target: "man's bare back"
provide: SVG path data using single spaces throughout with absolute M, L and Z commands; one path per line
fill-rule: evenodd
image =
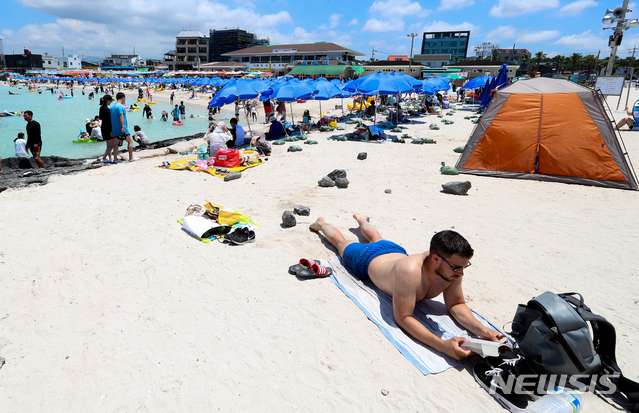
M 383 239 L 368 217 L 361 214 L 354 214 L 362 234 L 370 243 L 363 244 L 346 241 L 340 231 L 330 225 L 321 216 L 309 228 L 321 232 L 338 251 L 347 266 L 358 279 L 371 279 L 375 286 L 393 298 L 393 308 L 395 320 L 404 331 L 421 342 L 456 359 L 460 359 L 472 353 L 459 347 L 468 339 L 455 337 L 445 341 L 436 336 L 412 316 L 416 303 L 424 299 L 432 299 L 443 293 L 446 306 L 453 318 L 470 332 L 484 339 L 496 341 L 503 337 L 499 332 L 487 328 L 477 321 L 466 304 L 462 289 L 463 270 L 470 265 L 469 259 L 473 254 L 473 250 L 465 239 L 454 231 L 443 231 L 435 235 L 431 241 L 431 250 L 421 254 L 408 255 L 401 246 Z

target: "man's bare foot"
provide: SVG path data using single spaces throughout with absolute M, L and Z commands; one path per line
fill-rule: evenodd
M 370 218 L 369 216 L 358 213 L 353 214 L 353 218 L 357 220 L 359 222 L 369 222 L 370 224 Z
M 324 224 L 325 224 L 325 220 L 323 217 L 319 217 L 316 221 L 309 226 L 310 229 L 314 231 L 320 231 L 321 229 L 321 225 Z

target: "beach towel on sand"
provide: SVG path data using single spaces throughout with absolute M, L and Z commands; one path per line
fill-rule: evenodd
M 207 161 L 199 160 L 196 158 L 189 158 L 185 159 L 182 159 L 171 162 L 169 166 L 165 166 L 159 165 L 155 167 L 176 170 L 189 170 L 197 172 L 206 172 L 214 176 L 223 177 L 227 174 L 219 174 L 215 172 L 215 167 L 209 167 L 205 166 L 206 162 Z M 243 166 L 232 168 L 226 168 L 230 171 L 242 171 L 249 168 L 263 164 L 259 161 L 251 164 L 247 166 Z
M 336 285 L 379 327 L 382 332 L 401 353 L 425 375 L 432 373 L 439 373 L 462 363 L 432 349 L 416 341 L 401 330 L 394 321 L 392 302 L 390 297 L 378 289 L 370 282 L 362 282 L 350 274 L 338 256 L 329 261 L 321 260 L 322 265 L 331 267 L 333 271 L 331 278 Z M 418 301 L 414 311 L 414 317 L 433 333 L 444 340 L 457 336 L 470 338 L 468 332 L 455 323 L 450 316 L 440 295 L 437 299 Z M 483 324 L 492 329 L 503 332 L 483 317 L 473 311 L 473 315 Z

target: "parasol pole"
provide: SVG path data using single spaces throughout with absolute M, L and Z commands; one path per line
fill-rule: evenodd
M 251 138 L 252 140 L 253 134 L 252 136 L 251 124 L 250 126 L 249 116 L 246 110 L 246 101 L 244 100 L 243 102 L 245 114 Z

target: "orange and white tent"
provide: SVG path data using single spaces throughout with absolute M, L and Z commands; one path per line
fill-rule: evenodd
M 638 190 L 637 180 L 613 127 L 613 123 L 606 113 L 598 93 L 591 89 L 566 80 L 546 78 L 536 78 L 517 82 L 497 92 L 469 139 L 456 165 L 459 172 L 479 175 L 551 181 Z

